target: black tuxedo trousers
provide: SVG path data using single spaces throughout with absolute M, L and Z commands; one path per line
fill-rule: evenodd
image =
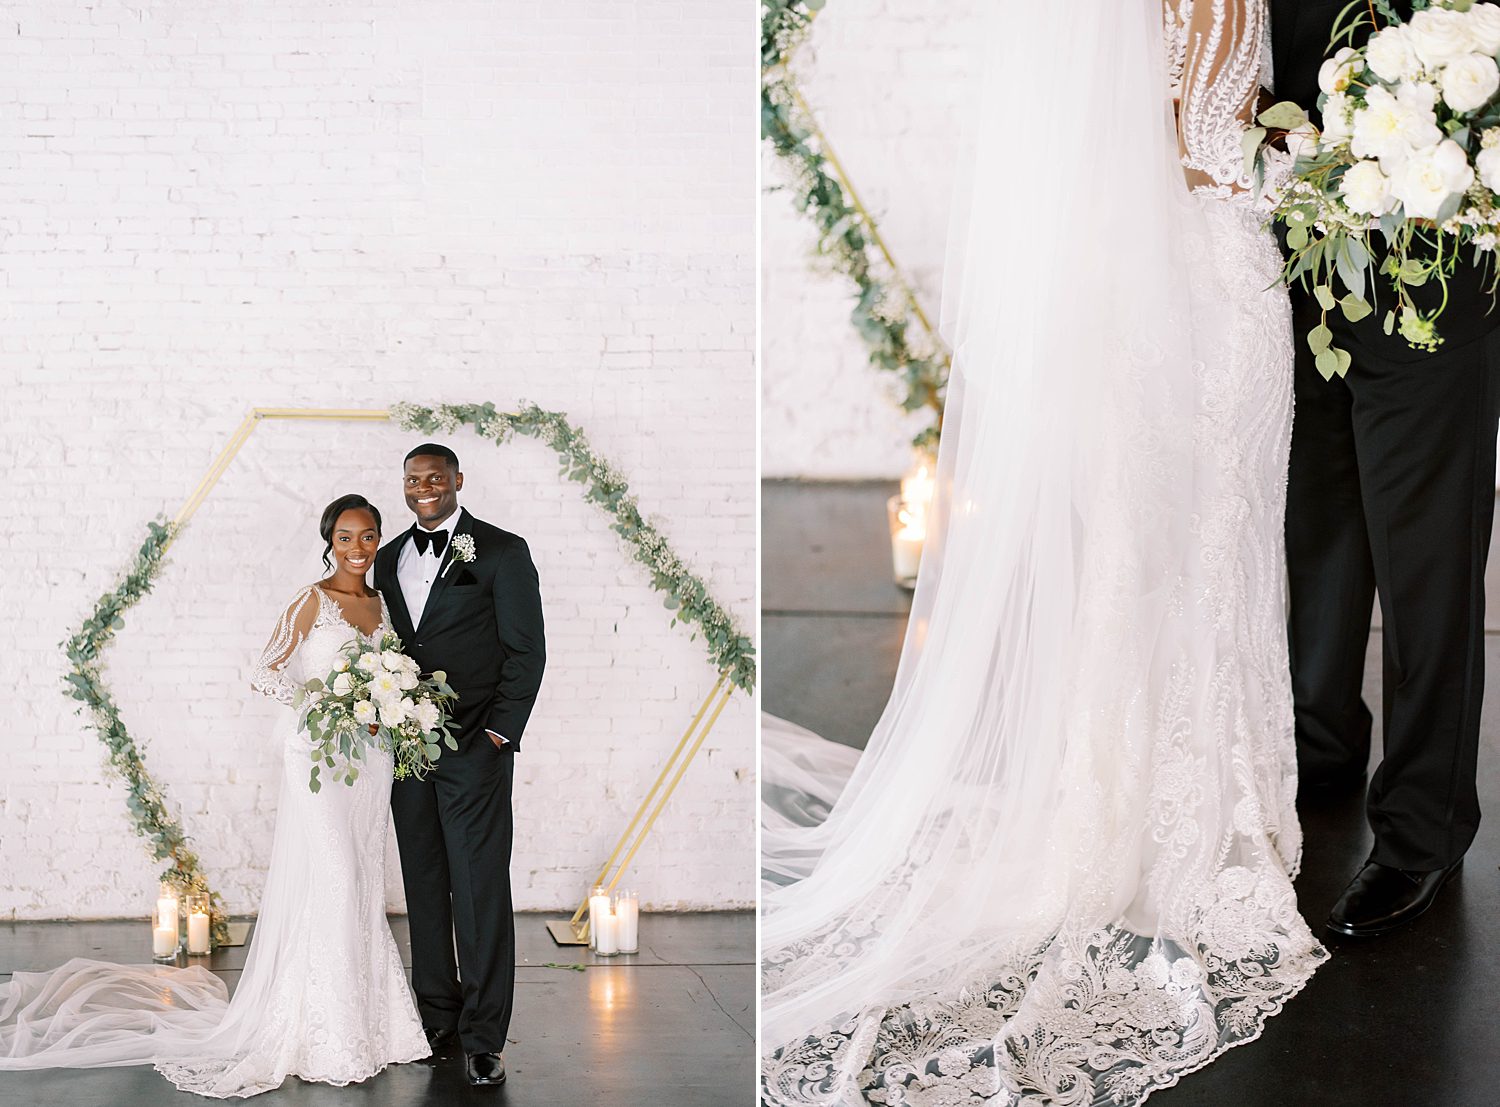
M 480 726 L 465 728 L 457 751 L 445 750 L 433 772 L 421 781 L 410 778 L 393 784 L 392 804 L 411 928 L 413 985 L 424 1026 L 457 1030 L 465 1052 L 503 1052 L 513 1006 L 515 943 L 509 870 L 513 832 L 512 799 L 514 753 L 498 749 Z M 454 941 L 463 970 L 461 984 Z
M 1446 341 L 1435 354 L 1423 354 L 1380 328 L 1388 302 L 1352 327 L 1332 313 L 1336 342 L 1353 356 L 1347 378 L 1323 381 L 1306 346 L 1306 335 L 1320 320 L 1309 294 L 1293 289 L 1296 343 L 1295 404 L 1286 522 L 1290 599 L 1289 630 L 1299 766 L 1304 780 L 1323 780 L 1362 770 L 1370 755 L 1372 716 L 1360 695 L 1373 603 L 1378 593 L 1382 613 L 1384 758 L 1371 779 L 1368 806 L 1376 862 L 1410 870 L 1436 870 L 1459 860 L 1473 840 L 1480 817 L 1475 779 L 1484 672 L 1484 576 L 1494 511 L 1497 417 L 1500 413 L 1500 311 L 1492 312 L 1481 274 L 1461 266 L 1438 326 Z M 1318 74 L 1335 20 L 1348 0 L 1272 0 L 1272 48 L 1276 95 L 1315 110 Z M 1436 306 L 1436 287 L 1418 290 L 1422 307 Z
M 1479 825 L 1476 767 L 1484 672 L 1484 579 L 1495 501 L 1497 417 L 1500 413 L 1500 337 L 1493 330 L 1414 361 L 1409 350 L 1361 344 L 1346 330 L 1337 339 L 1354 357 L 1346 379 L 1322 380 L 1303 337 L 1319 320 L 1315 302 L 1297 294 L 1295 405 L 1286 523 L 1290 605 L 1289 625 L 1299 771 L 1314 782 L 1360 771 L 1370 755 L 1372 718 L 1360 695 L 1373 601 L 1378 592 L 1382 615 L 1384 757 L 1371 781 L 1368 806 L 1376 862 L 1406 870 L 1445 868 L 1464 855 Z

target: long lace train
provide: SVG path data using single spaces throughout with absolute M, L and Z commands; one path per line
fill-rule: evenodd
M 430 1055 L 385 912 L 385 859 L 391 774 L 390 754 L 373 753 L 353 786 L 328 785 L 315 795 L 308 790 L 308 742 L 287 710 L 274 731 L 284 756 L 273 853 L 247 960 L 231 999 L 223 982 L 202 966 L 123 965 L 78 958 L 43 973 L 18 973 L 0 988 L 0 1070 L 152 1064 L 181 1089 L 216 1098 L 248 1096 L 279 1087 L 288 1075 L 339 1085 L 362 1081 L 390 1065 Z M 328 672 L 339 649 L 358 633 L 319 589 L 311 587 L 294 599 L 256 670 L 256 686 L 282 700 L 297 683 Z

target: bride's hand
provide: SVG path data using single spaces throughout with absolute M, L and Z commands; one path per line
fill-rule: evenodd
M 378 726 L 374 724 L 369 724 L 368 728 L 371 736 L 377 735 L 379 730 Z

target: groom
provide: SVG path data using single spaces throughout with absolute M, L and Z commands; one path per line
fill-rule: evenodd
M 476 519 L 456 501 L 464 482 L 456 455 L 445 446 L 429 443 L 414 448 L 405 458 L 402 491 L 417 522 L 378 551 L 374 578 L 405 648 L 426 673 L 442 669 L 459 698 L 453 708 L 457 751 L 446 751 L 424 780 L 408 779 L 393 784 L 392 804 L 410 923 L 414 988 L 427 1036 L 436 1055 L 457 1036 L 465 1050 L 468 1081 L 475 1085 L 499 1085 L 506 1079 L 503 1052 L 512 1010 L 515 957 L 510 884 L 513 760 L 540 687 L 545 661 L 543 621 L 537 574 L 524 539 Z
M 1484 669 L 1484 574 L 1494 512 L 1497 416 L 1500 412 L 1500 309 L 1492 313 L 1482 274 L 1463 265 L 1450 283 L 1449 305 L 1437 324 L 1445 340 L 1436 353 L 1420 353 L 1381 329 L 1390 293 L 1371 316 L 1352 326 L 1332 312 L 1328 322 L 1353 361 L 1345 379 L 1322 380 L 1305 337 L 1319 321 L 1319 309 L 1307 292 L 1293 286 L 1296 327 L 1295 410 L 1287 504 L 1290 640 L 1299 766 L 1305 797 L 1362 783 L 1370 751 L 1372 718 L 1360 695 L 1373 599 L 1378 592 L 1383 618 L 1383 760 L 1370 781 L 1367 812 L 1374 835 L 1374 851 L 1332 910 L 1327 926 L 1336 934 L 1358 938 L 1392 931 L 1424 912 L 1461 863 L 1479 824 L 1476 765 Z M 1336 18 L 1348 0 L 1272 0 L 1272 47 L 1276 97 L 1313 108 L 1318 94 L 1317 74 Z M 1438 288 L 1424 286 L 1422 308 L 1435 307 Z

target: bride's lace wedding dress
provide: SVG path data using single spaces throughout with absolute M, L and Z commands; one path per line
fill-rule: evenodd
M 1264 72 L 1265 10 L 1259 0 L 1176 0 L 1146 0 L 1079 0 L 1071 4 L 1007 5 L 991 56 L 969 218 L 944 300 L 956 357 L 942 448 L 937 514 L 892 699 L 862 756 L 770 719 L 763 730 L 762 1098 L 774 1104 L 1133 1105 L 1259 1032 L 1327 955 L 1300 917 L 1292 884 L 1301 852 L 1284 602 L 1283 514 L 1291 419 L 1292 332 L 1278 253 L 1242 177 L 1240 137 Z M 1052 209 L 1017 168 L 1017 151 L 1061 198 Z M 1182 93 L 1181 149 L 1167 99 Z M 1184 166 L 1202 183 L 1191 196 L 1181 183 Z M 1030 87 L 1047 109 L 1017 100 Z
M 308 789 L 309 745 L 289 709 L 275 727 L 283 763 L 274 845 L 254 933 L 239 983 L 231 999 L 223 982 L 201 966 L 120 965 L 79 958 L 44 973 L 20 972 L 0 988 L 0 1069 L 152 1064 L 181 1089 L 216 1098 L 249 1096 L 278 1087 L 288 1076 L 339 1085 L 362 1081 L 390 1065 L 427 1057 L 430 1052 L 385 914 L 385 857 L 392 769 L 390 754 L 373 750 L 353 786 L 328 783 L 315 795 Z M 294 688 L 331 670 L 341 648 L 360 634 L 321 587 L 303 588 L 284 614 L 252 677 L 255 689 L 290 705 Z M 383 604 L 379 635 L 390 626 Z

